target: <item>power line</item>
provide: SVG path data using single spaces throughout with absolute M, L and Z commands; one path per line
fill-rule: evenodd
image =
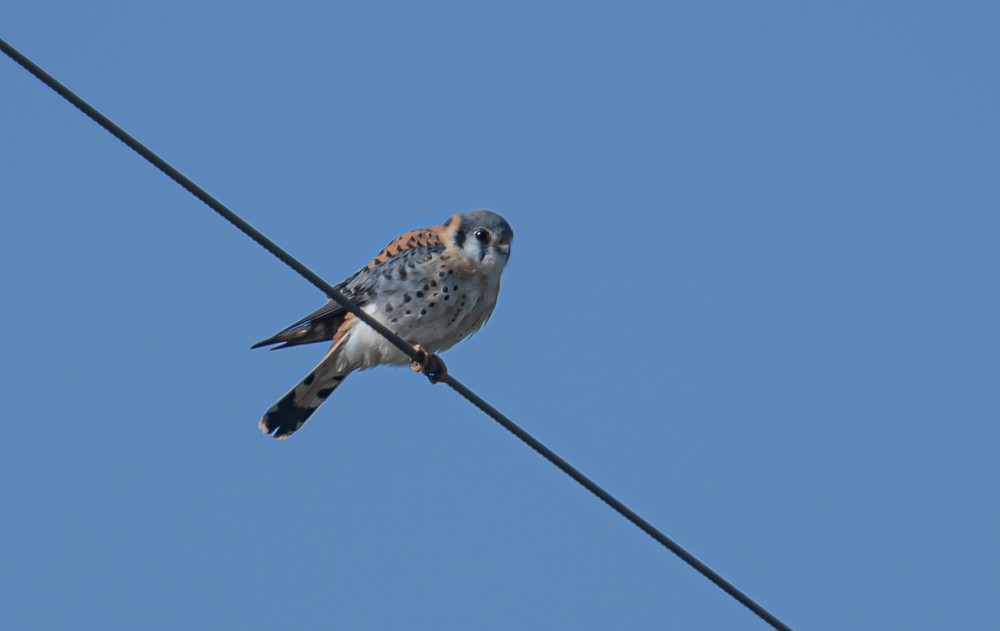
M 358 304 L 343 294 L 202 188 L 196 184 L 5 41 L 0 37 L 0 50 L 94 121 L 160 170 L 309 282 L 374 329 L 414 361 L 422 361 L 425 357 L 394 332 L 362 310 Z M 705 564 L 582 473 L 448 373 L 442 381 L 514 435 L 659 543 L 674 553 L 696 570 L 773 627 L 782 631 L 792 631 L 789 627 Z

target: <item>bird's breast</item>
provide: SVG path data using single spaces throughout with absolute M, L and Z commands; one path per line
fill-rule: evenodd
M 446 350 L 480 328 L 494 309 L 499 289 L 499 278 L 493 279 L 489 275 L 470 273 L 460 265 L 449 266 L 446 261 L 441 265 L 428 265 L 411 268 L 402 279 L 397 274 L 384 278 L 378 291 L 373 294 L 374 312 L 378 318 L 404 338 L 434 352 Z

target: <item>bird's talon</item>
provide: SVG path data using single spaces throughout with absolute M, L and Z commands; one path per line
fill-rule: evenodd
M 447 377 L 447 370 L 443 361 L 435 354 L 429 353 L 423 349 L 418 344 L 414 344 L 414 348 L 421 357 L 420 361 L 415 360 L 410 363 L 411 370 L 421 373 L 428 377 L 429 381 L 433 384 L 439 383 Z
M 423 350 L 420 346 L 415 344 L 414 349 L 420 357 L 420 360 L 412 360 L 409 365 L 414 372 L 423 372 L 428 364 L 429 356 L 427 352 Z
M 436 384 L 447 378 L 447 369 L 442 359 L 434 354 L 428 356 L 428 366 L 423 372 L 428 378 L 432 384 Z

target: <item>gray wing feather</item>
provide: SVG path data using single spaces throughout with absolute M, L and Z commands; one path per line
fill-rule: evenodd
M 251 346 L 252 349 L 276 344 L 271 350 L 304 344 L 331 340 L 348 312 L 338 303 L 331 299 L 324 305 L 283 329 L 274 335 Z M 365 278 L 373 271 L 363 268 L 347 279 L 335 286 L 341 293 L 362 305 L 365 305 Z
M 421 246 L 403 251 L 389 259 L 377 263 L 371 268 L 365 267 L 334 287 L 362 306 L 367 305 L 372 296 L 381 292 L 391 293 L 402 292 L 408 275 L 428 263 L 444 249 L 444 245 L 436 244 L 432 246 Z M 255 344 L 251 348 L 280 344 L 271 350 L 315 342 L 330 341 L 344 320 L 347 312 L 339 303 L 331 300 L 324 305 L 272 336 Z

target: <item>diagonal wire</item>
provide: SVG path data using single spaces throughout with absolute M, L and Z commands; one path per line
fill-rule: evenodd
M 391 330 L 361 309 L 358 304 L 343 294 L 219 201 L 33 62 L 0 37 L 0 50 L 110 133 L 212 209 L 242 232 L 379 333 L 413 360 L 420 361 L 425 357 Z M 716 585 L 774 628 L 783 631 L 791 631 L 791 628 L 693 555 L 613 496 L 455 378 L 448 374 L 442 381 L 506 429 L 663 546 L 667 548 Z

